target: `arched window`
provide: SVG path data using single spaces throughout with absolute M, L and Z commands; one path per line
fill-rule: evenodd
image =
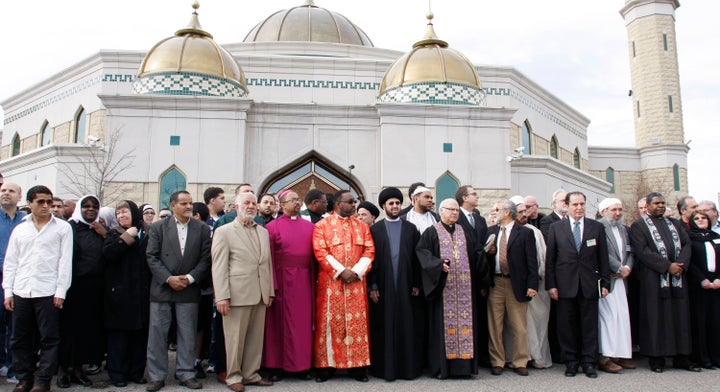
M 679 168 L 678 164 L 674 164 L 673 167 L 673 176 L 674 190 L 676 191 L 680 191 L 681 187 L 680 186 L 680 175 Z
M 50 144 L 52 139 L 52 128 L 49 127 L 49 124 L 46 119 L 43 124 L 41 128 L 40 134 L 40 138 L 41 146 L 46 146 Z
M 184 175 L 177 167 L 173 165 L 160 177 L 160 192 L 159 209 L 165 209 L 170 208 L 170 197 L 174 192 L 186 189 L 186 179 Z
M 83 144 L 86 142 L 87 130 L 87 121 L 85 112 L 84 108 L 80 107 L 75 117 L 75 126 L 73 142 Z
M 606 176 L 606 181 L 610 183 L 612 185 L 610 191 L 610 193 L 615 193 L 615 186 L 614 177 L 615 173 L 613 168 L 612 167 L 608 167 L 605 172 Z
M 341 189 L 348 189 L 356 197 L 364 200 L 364 195 L 360 186 L 353 180 L 351 171 L 342 171 L 328 164 L 328 160 L 314 153 L 288 166 L 280 171 L 274 176 L 268 179 L 261 187 L 261 193 L 276 193 L 285 189 L 293 189 L 302 199 L 310 189 L 318 189 L 325 193 L 332 194 Z
M 455 193 L 460 185 L 459 181 L 448 171 L 447 171 L 437 179 L 436 184 L 436 210 L 439 210 L 439 207 L 442 201 L 448 198 L 455 198 Z
M 16 156 L 20 154 L 20 145 L 21 147 L 19 134 L 16 133 L 13 138 L 12 141 L 12 145 L 11 156 Z
M 523 152 L 527 155 L 532 154 L 532 129 L 528 120 L 525 120 L 522 125 L 521 132 L 521 136 L 522 146 L 525 147 Z
M 581 156 L 578 148 L 577 147 L 574 151 L 573 156 L 573 166 L 578 169 L 581 169 Z
M 553 135 L 550 141 L 550 154 L 552 158 L 558 159 L 558 143 L 557 139 L 555 135 Z

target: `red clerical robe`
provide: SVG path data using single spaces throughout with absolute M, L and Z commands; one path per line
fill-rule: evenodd
M 316 368 L 349 368 L 370 366 L 368 307 L 368 297 L 364 277 L 369 270 L 374 256 L 374 245 L 369 228 L 366 224 L 354 217 L 343 218 L 334 214 L 314 225 L 313 245 L 316 258 L 319 264 L 318 280 L 316 297 L 314 349 L 313 363 Z M 337 278 L 345 268 L 351 268 L 362 280 L 347 284 Z

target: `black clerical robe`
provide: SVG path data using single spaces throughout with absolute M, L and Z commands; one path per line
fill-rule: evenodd
M 421 374 L 425 358 L 425 300 L 421 292 L 418 296 L 411 296 L 413 288 L 421 289 L 420 268 L 415 250 L 420 234 L 412 223 L 399 219 L 395 222 L 389 222 L 384 219 L 371 225 L 371 232 L 375 246 L 375 257 L 372 268 L 367 277 L 368 291 L 377 289 L 379 293 L 379 303 L 369 302 L 371 369 L 373 375 L 388 380 L 417 378 Z M 399 225 L 400 231 L 397 241 L 397 261 L 393 264 L 391 241 L 387 225 Z
M 478 373 L 479 344 L 477 311 L 473 311 L 473 321 L 474 355 L 472 359 L 447 359 L 446 354 L 444 336 L 444 322 L 445 314 L 443 298 L 443 294 L 448 274 L 442 271 L 443 262 L 440 256 L 440 243 L 437 229 L 432 225 L 422 235 L 416 249 L 421 269 L 422 283 L 427 302 L 428 334 L 428 361 L 427 366 L 432 377 L 445 378 L 452 376 L 467 376 Z M 466 294 L 472 297 L 472 309 L 477 309 L 476 300 L 479 294 L 475 292 L 478 286 L 476 282 L 480 277 L 478 261 L 484 255 L 478 255 L 475 249 L 467 248 L 472 282 L 472 291 Z M 454 232 L 456 225 L 450 226 L 444 225 L 449 232 Z
M 660 255 L 646 223 L 641 218 L 631 226 L 631 244 L 636 261 L 634 271 L 640 283 L 639 314 L 639 341 L 641 354 L 656 357 L 663 356 L 686 355 L 691 354 L 691 340 L 687 272 L 682 273 L 682 289 L 667 293 L 661 293 L 660 276 L 666 272 L 672 262 L 684 263 L 684 271 L 688 271 L 691 254 L 691 245 L 687 232 L 677 220 L 670 219 L 679 235 L 681 247 L 677 260 L 670 230 L 663 219 L 651 218 L 667 249 L 668 259 Z

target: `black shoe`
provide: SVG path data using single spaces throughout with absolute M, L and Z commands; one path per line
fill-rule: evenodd
M 368 382 L 369 380 L 367 375 L 358 375 L 353 377 L 356 381 L 363 382 Z
M 74 374 L 70 376 L 70 381 L 73 383 L 79 384 L 85 386 L 90 386 L 92 385 L 92 381 L 84 374 L 82 373 L 78 373 L 80 374 Z
M 70 379 L 68 375 L 69 374 L 63 374 L 57 376 L 56 384 L 58 387 L 63 389 L 68 388 L 71 386 Z
M 194 369 L 196 370 L 195 377 L 195 378 L 199 379 L 203 379 L 207 378 L 206 372 L 204 370 L 201 362 L 199 362 L 195 365 Z
M 686 370 L 692 372 L 701 372 L 702 370 L 701 368 L 693 364 L 684 364 L 686 365 L 682 365 L 674 366 L 676 365 L 672 366 L 677 369 L 681 369 Z
M 651 365 L 650 368 L 650 370 L 656 373 L 663 373 L 664 371 L 664 367 L 659 365 Z
M 578 365 L 576 364 L 570 365 L 572 364 L 568 364 L 567 366 L 566 364 L 566 371 L 565 369 L 564 375 L 567 377 L 575 377 L 578 371 Z
M 147 379 L 144 378 L 144 377 L 140 377 L 138 378 L 134 378 L 130 379 L 130 381 L 136 384 L 143 385 L 148 383 Z
M 268 379 L 273 382 L 277 382 L 282 380 L 282 376 L 281 375 L 277 373 L 272 373 L 274 374 L 269 375 Z
M 316 382 L 319 383 L 323 383 L 327 381 L 331 377 L 327 376 L 317 376 L 315 379 Z
M 301 380 L 311 380 L 312 378 L 312 376 L 309 371 L 304 371 L 302 372 L 298 372 L 296 375 L 297 378 Z
M 588 378 L 597 378 L 598 376 L 595 366 L 591 364 L 585 364 L 587 365 L 583 365 L 583 370 L 585 374 Z
M 711 363 L 706 363 L 701 365 L 702 368 L 708 370 L 714 370 L 717 368 Z
M 491 374 L 494 376 L 498 376 L 502 374 L 503 372 L 503 367 L 497 366 L 493 366 L 491 369 Z
M 126 381 L 116 381 L 112 383 L 115 387 L 122 388 L 127 386 L 128 385 Z

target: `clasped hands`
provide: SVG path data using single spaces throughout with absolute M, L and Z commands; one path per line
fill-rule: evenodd
M 339 277 L 343 282 L 347 284 L 352 283 L 357 281 L 361 281 L 357 273 L 348 268 L 347 268 L 341 272 L 339 276 Z
M 168 285 L 175 291 L 182 291 L 190 285 L 190 281 L 186 275 L 179 275 L 177 276 L 171 276 L 167 281 Z

